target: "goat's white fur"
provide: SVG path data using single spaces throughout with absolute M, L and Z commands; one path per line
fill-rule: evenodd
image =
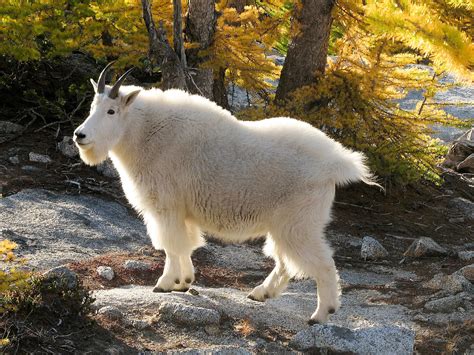
M 207 99 L 178 90 L 162 91 L 158 89 L 143 90 L 135 86 L 123 86 L 117 99 L 107 98 L 108 86 L 104 94 L 96 94 L 89 118 L 76 130 L 86 135 L 79 146 L 81 158 L 89 165 L 99 164 L 109 155 L 120 175 L 124 191 L 131 204 L 143 216 L 154 247 L 166 251 L 166 263 L 163 274 L 158 281 L 154 291 L 186 290 L 194 279 L 194 270 L 190 256 L 193 250 L 203 245 L 202 233 L 207 232 L 227 242 L 241 242 L 266 234 L 265 253 L 275 260 L 276 266 L 266 280 L 249 294 L 250 298 L 261 301 L 279 295 L 286 287 L 291 277 L 310 277 L 316 280 L 318 287 L 318 307 L 310 319 L 315 322 L 326 322 L 329 314 L 340 307 L 337 271 L 332 257 L 333 253 L 324 236 L 324 230 L 329 221 L 336 186 L 360 180 L 375 185 L 361 153 L 351 151 L 308 124 L 294 119 L 280 117 L 254 122 L 239 121 L 227 111 Z M 114 115 L 106 114 L 109 109 L 116 111 Z

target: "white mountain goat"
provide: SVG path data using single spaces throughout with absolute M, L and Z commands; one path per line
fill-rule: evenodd
M 89 117 L 74 131 L 74 139 L 79 149 L 82 160 L 89 165 L 99 164 L 109 156 L 120 175 L 124 191 L 130 203 L 143 217 L 155 249 L 165 249 L 166 259 L 163 274 L 157 281 L 154 292 L 186 291 L 194 280 L 194 270 L 191 258 L 192 251 L 203 245 L 202 232 L 207 232 L 227 242 L 242 242 L 266 234 L 265 252 L 275 260 L 275 267 L 268 277 L 248 295 L 249 299 L 260 301 L 277 296 L 285 289 L 291 277 L 311 277 L 317 281 L 318 306 L 309 323 L 326 322 L 330 313 L 334 313 L 340 306 L 338 276 L 330 247 L 324 236 L 325 227 L 329 222 L 336 186 L 358 181 L 376 186 L 360 152 L 351 151 L 308 124 L 294 119 L 280 117 L 254 122 L 239 121 L 232 114 L 205 98 L 177 90 L 142 89 L 136 86 L 121 86 L 129 71 L 120 77 L 113 87 L 105 85 L 105 74 L 111 63 L 102 71 L 97 84 L 91 79 L 95 92 Z

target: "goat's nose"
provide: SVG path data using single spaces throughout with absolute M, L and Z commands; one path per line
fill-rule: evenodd
M 74 133 L 76 138 L 78 139 L 82 139 L 86 137 L 86 135 L 80 132 L 75 131 L 77 132 Z

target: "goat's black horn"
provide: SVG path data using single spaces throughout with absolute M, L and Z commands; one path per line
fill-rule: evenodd
M 117 98 L 119 90 L 120 87 L 130 72 L 134 70 L 134 68 L 131 68 L 128 70 L 121 76 L 120 77 L 113 86 L 109 93 L 109 98 L 113 99 Z
M 108 63 L 101 73 L 98 80 L 98 86 L 97 90 L 98 94 L 100 94 L 104 93 L 105 87 L 105 79 L 107 70 L 115 63 L 115 61 L 111 61 L 113 62 Z

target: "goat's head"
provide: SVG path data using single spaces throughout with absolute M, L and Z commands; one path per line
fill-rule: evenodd
M 74 132 L 74 141 L 79 149 L 81 158 L 87 165 L 97 165 L 106 159 L 108 154 L 125 134 L 128 118 L 128 109 L 137 96 L 140 90 L 127 91 L 126 95 L 118 90 L 132 69 L 125 72 L 116 82 L 113 86 L 105 86 L 105 78 L 107 71 L 114 62 L 107 65 L 101 73 L 97 83 L 92 78 L 91 81 L 95 91 L 94 99 L 91 105 L 90 113 L 88 117 Z

